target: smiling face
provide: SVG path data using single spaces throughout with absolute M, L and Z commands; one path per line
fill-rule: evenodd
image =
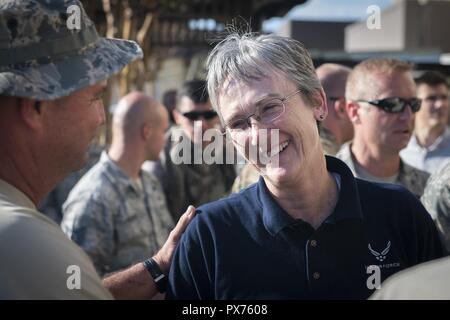
M 275 97 L 281 99 L 292 94 L 285 102 L 285 112 L 275 120 L 267 124 L 262 124 L 253 118 L 250 119 L 251 127 L 247 129 L 246 134 L 237 139 L 235 130 L 228 130 L 235 146 L 239 152 L 252 162 L 255 166 L 272 184 L 277 185 L 293 182 L 302 177 L 303 170 L 308 170 L 308 166 L 313 166 L 317 155 L 323 156 L 316 122 L 322 114 L 327 115 L 322 93 L 317 107 L 313 107 L 305 102 L 300 93 L 293 94 L 298 89 L 294 84 L 283 77 L 270 72 L 266 77 L 246 83 L 231 80 L 218 93 L 218 104 L 221 115 L 226 125 L 232 123 L 238 118 L 244 118 L 255 113 L 256 105 L 262 106 Z M 251 148 L 255 148 L 256 145 L 260 152 L 271 157 L 270 161 L 266 164 L 255 162 L 250 153 Z M 279 140 L 271 142 L 271 136 L 278 132 Z M 278 157 L 276 162 L 274 157 Z
M 414 114 L 409 105 L 400 113 L 388 113 L 375 106 L 364 103 L 359 103 L 360 107 L 358 113 L 359 118 L 355 130 L 355 135 L 362 139 L 366 145 L 371 145 L 384 152 L 393 153 L 397 153 L 407 145 L 413 131 L 414 125 Z M 383 74 L 381 73 L 372 75 L 373 83 L 373 87 L 376 91 L 371 93 L 368 87 L 367 100 L 383 99 L 390 97 L 399 97 L 409 99 L 416 97 L 414 80 L 409 72 L 394 72 L 391 74 Z

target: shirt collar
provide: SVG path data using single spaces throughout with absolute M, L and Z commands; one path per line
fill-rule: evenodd
M 4 180 L 0 179 L 0 199 L 3 200 L 7 201 L 16 205 L 34 210 L 36 210 L 36 207 L 29 197 L 24 194 L 23 192 Z
M 330 156 L 326 156 L 327 170 L 339 174 L 341 178 L 341 186 L 338 201 L 334 210 L 330 216 L 323 223 L 335 223 L 341 220 L 348 219 L 362 219 L 362 213 L 356 181 L 351 171 L 344 162 L 336 158 Z M 257 196 L 262 207 L 263 222 L 269 233 L 273 236 L 277 235 L 281 230 L 290 225 L 296 223 L 296 220 L 283 210 L 280 206 L 274 199 L 267 188 L 263 178 L 260 176 L 257 186 Z
M 111 180 L 118 184 L 122 188 L 127 189 L 131 189 L 135 192 L 140 194 L 141 190 L 136 183 L 109 157 L 106 151 L 103 151 L 100 158 L 100 163 L 104 164 L 107 172 Z M 142 176 L 142 171 L 140 171 L 140 176 Z
M 428 147 L 423 147 L 419 144 L 415 135 L 416 134 L 413 134 L 408 144 L 407 148 L 412 148 L 416 150 L 420 150 L 433 151 L 440 148 L 442 142 L 450 137 L 450 128 L 446 127 L 444 132 Z

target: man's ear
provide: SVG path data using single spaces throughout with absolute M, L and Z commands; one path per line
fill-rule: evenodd
M 348 118 L 348 117 L 346 109 L 346 102 L 345 98 L 340 98 L 339 100 L 333 101 L 333 105 L 332 106 L 338 118 Z
M 19 98 L 18 101 L 19 112 L 22 119 L 25 124 L 29 127 L 33 129 L 38 129 L 42 128 L 42 123 L 43 119 L 42 108 L 43 102 L 32 99 L 24 98 Z
M 346 111 L 349 118 L 351 122 L 355 124 L 359 124 L 361 123 L 360 116 L 361 107 L 360 107 L 359 103 L 352 101 L 347 101 L 346 104 Z
M 142 137 L 144 140 L 148 140 L 151 136 L 151 126 L 150 128 L 149 124 L 146 123 L 142 125 L 141 129 L 141 133 Z

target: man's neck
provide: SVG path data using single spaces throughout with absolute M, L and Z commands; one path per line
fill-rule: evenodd
M 445 131 L 445 124 L 444 126 L 438 125 L 440 126 L 428 127 L 422 126 L 417 126 L 414 133 L 417 141 L 419 145 L 425 148 L 427 148 L 431 146 Z
M 383 178 L 391 177 L 395 175 L 399 171 L 400 167 L 400 158 L 399 153 L 390 153 L 384 152 L 376 146 L 372 146 L 368 144 L 363 143 L 356 139 L 351 143 L 350 150 L 353 161 L 354 161 L 367 172 L 376 177 Z
M 139 174 L 141 166 L 144 161 L 140 151 L 139 153 L 138 150 L 126 150 L 124 147 L 114 146 L 114 143 L 108 151 L 108 155 L 111 160 L 115 162 L 117 166 L 119 166 L 122 171 L 133 180 L 137 180 L 139 178 Z
M 50 192 L 62 177 L 58 177 L 47 175 L 42 170 L 38 170 L 38 166 L 32 161 L 24 161 L 24 158 L 18 159 L 10 158 L 0 159 L 0 178 L 13 186 L 22 192 L 36 205 L 37 207 L 49 191 Z M 21 164 L 26 164 L 25 166 L 21 166 Z
M 308 164 L 303 164 L 305 169 L 301 176 L 294 182 L 291 185 L 277 186 L 271 183 L 269 179 L 265 179 L 266 184 L 270 192 L 280 206 L 290 215 L 296 219 L 301 219 L 310 224 L 313 228 L 317 229 L 328 216 L 332 213 L 337 202 L 338 194 L 337 186 L 334 179 L 327 170 L 325 159 L 322 154 L 322 158 Z

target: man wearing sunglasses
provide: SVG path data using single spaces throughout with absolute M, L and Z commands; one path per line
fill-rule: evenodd
M 449 108 L 448 84 L 444 75 L 438 72 L 432 71 L 426 71 L 421 76 L 416 79 L 417 91 L 417 95 L 422 101 L 421 109 L 417 112 L 416 116 L 414 133 L 411 138 L 406 148 L 402 150 L 400 154 L 403 160 L 407 163 L 422 170 L 432 173 L 439 171 L 450 159 L 450 130 L 447 123 L 449 118 L 450 106 Z
M 351 168 L 356 177 L 367 180 L 377 182 L 401 184 L 418 197 L 422 195 L 429 174 L 416 168 L 409 166 L 401 160 L 399 153 L 408 143 L 414 128 L 414 115 L 420 108 L 421 102 L 416 96 L 415 85 L 411 72 L 411 67 L 408 63 L 393 59 L 380 58 L 366 60 L 355 66 L 348 79 L 346 89 L 347 111 L 354 128 L 354 141 L 343 145 L 337 156 L 341 159 Z
M 204 158 L 198 159 L 195 154 L 196 150 L 202 152 L 212 141 L 203 136 L 207 130 L 219 129 L 220 124 L 218 115 L 212 108 L 206 88 L 205 80 L 192 80 L 185 82 L 178 92 L 176 106 L 173 112 L 176 126 L 171 127 L 167 134 L 166 145 L 158 162 L 145 163 L 144 168 L 157 176 L 162 183 L 170 212 L 175 220 L 179 219 L 181 209 L 191 205 L 197 206 L 220 198 L 229 192 L 236 175 L 233 164 L 225 164 L 225 153 L 223 149 L 223 164 L 215 163 L 209 164 L 205 163 Z M 191 152 L 190 161 L 177 161 L 184 156 L 184 152 Z M 183 145 L 187 145 L 189 150 L 182 149 Z

